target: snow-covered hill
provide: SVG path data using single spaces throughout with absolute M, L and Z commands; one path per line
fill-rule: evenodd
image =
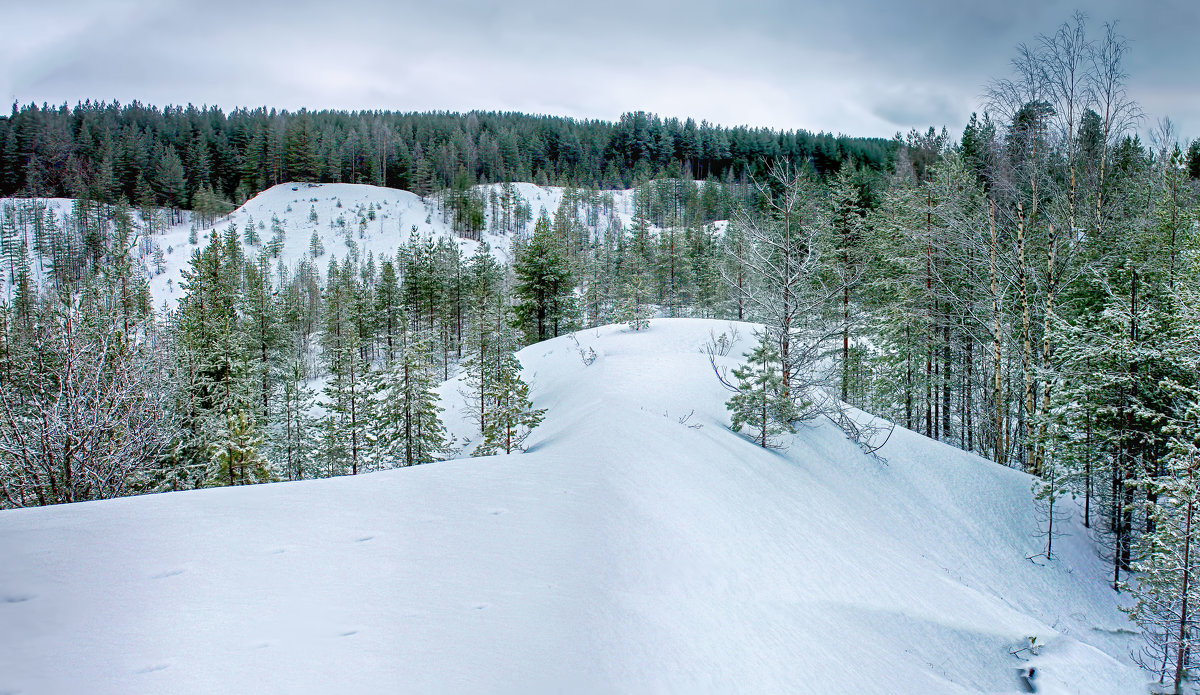
M 1127 660 L 1134 639 L 1083 530 L 1071 524 L 1054 562 L 1031 562 L 1041 546 L 1027 476 L 898 429 L 883 451 L 887 464 L 865 457 L 829 425 L 803 428 L 786 451 L 764 451 L 728 429 L 723 392 L 699 348 L 724 322 L 656 320 L 648 332 L 609 327 L 576 334 L 599 357 L 587 366 L 568 336 L 532 346 L 519 353 L 537 405 L 550 410 L 526 454 L 454 461 L 355 477 L 159 495 L 0 513 L 0 693 L 746 692 L 935 694 L 1020 692 L 1015 669 L 1034 665 L 1040 693 L 1144 693 L 1145 676 Z M 463 433 L 451 386 L 447 386 L 448 422 Z M 1035 654 L 1012 655 L 1032 637 L 1045 646 Z M 734 357 L 750 345 L 750 328 L 743 325 Z
M 232 222 L 242 234 L 251 222 L 261 240 L 255 247 L 243 236 L 243 248 L 248 257 L 257 257 L 273 236 L 273 221 L 277 219 L 283 232 L 283 246 L 271 266 L 292 269 L 303 259 L 311 260 L 322 275 L 331 257 L 346 258 L 352 241 L 361 257 L 393 256 L 401 244 L 408 242 L 414 226 L 421 237 L 455 238 L 466 255 L 473 253 L 477 242 L 457 237 L 445 220 L 435 197 L 423 198 L 409 191 L 358 184 L 283 183 L 263 191 L 230 214 L 201 224 L 189 211 L 182 214 L 183 221 L 144 237 L 135 251 L 149 278 L 155 308 L 174 308 L 183 294 L 182 272 L 188 265 L 193 251 L 207 244 L 211 234 L 221 234 Z M 564 198 L 564 188 L 516 182 L 512 187 L 535 221 L 542 214 L 552 217 Z M 496 211 L 486 206 L 486 228 L 482 236 L 499 260 L 509 260 L 511 237 L 496 220 Z M 607 191 L 613 198 L 612 214 L 627 227 L 632 222 L 634 190 Z M 29 223 L 18 213 L 17 223 L 29 246 L 35 278 L 43 276 L 49 265 L 35 249 Z M 75 203 L 70 199 L 39 199 L 55 216 L 60 230 Z M 491 192 L 500 192 L 501 184 L 478 186 L 478 192 L 486 203 L 491 203 Z M 6 205 L 17 209 L 35 202 L 27 199 L 0 199 L 0 213 Z M 310 254 L 312 233 L 316 232 L 326 252 L 318 258 Z M 146 226 L 139 213 L 134 211 L 134 221 L 143 231 Z M 607 217 L 595 224 L 599 233 L 608 227 Z M 0 284 L 7 284 L 7 273 L 0 273 Z M 155 248 L 161 253 L 161 263 L 155 261 Z
M 354 242 L 361 257 L 371 253 L 377 258 L 394 255 L 399 246 L 409 240 L 413 227 L 423 237 L 446 237 L 456 239 L 467 256 L 475 251 L 476 242 L 457 237 L 443 218 L 441 209 L 432 197 L 424 199 L 408 191 L 356 184 L 332 184 L 286 183 L 269 188 L 248 201 L 234 212 L 201 229 L 197 239 L 197 245 L 207 244 L 206 233 L 219 233 L 232 223 L 243 231 L 248 221 L 253 221 L 265 245 L 271 238 L 272 219 L 278 219 L 284 231 L 284 244 L 277 263 L 292 269 L 304 257 L 313 261 L 322 274 L 330 257 L 344 258 L 350 251 L 349 242 Z M 156 306 L 174 306 L 182 294 L 179 284 L 195 245 L 190 244 L 191 222 L 184 222 L 154 237 L 154 243 L 164 249 L 172 249 L 163 273 L 151 272 L 151 290 Z M 563 199 L 563 188 L 520 183 L 513 185 L 523 203 L 528 205 L 535 220 L 543 212 L 552 216 Z M 498 230 L 489 210 L 487 229 L 482 236 L 500 260 L 507 259 L 511 238 Z M 627 220 L 632 216 L 632 191 L 616 191 L 616 214 Z M 309 254 L 311 238 L 315 231 L 320 238 L 327 254 L 315 259 Z M 484 197 L 498 185 L 481 186 Z M 147 270 L 154 271 L 152 258 L 146 257 Z M 243 237 L 243 243 L 248 253 L 257 254 L 249 245 Z M 372 207 L 375 219 L 368 219 Z

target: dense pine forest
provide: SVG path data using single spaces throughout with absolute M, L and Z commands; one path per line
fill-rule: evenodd
M 10 117 L 0 119 L 0 195 L 56 196 L 179 208 L 205 207 L 208 198 L 240 203 L 267 187 L 289 181 L 363 183 L 405 189 L 424 195 L 445 188 L 494 182 L 519 181 L 597 188 L 628 188 L 638 181 L 679 176 L 720 180 L 754 173 L 774 159 L 809 161 L 820 172 L 832 172 L 847 158 L 880 170 L 891 165 L 896 143 L 886 140 L 745 127 L 725 128 L 691 120 L 665 119 L 642 112 L 625 114 L 617 123 L 511 113 L 278 112 L 273 109 L 239 109 L 227 115 L 217 108 L 153 107 L 88 101 L 72 108 L 14 104 Z
M 655 317 L 703 317 L 762 323 L 761 340 L 744 370 L 718 375 L 732 390 L 733 423 L 765 447 L 817 418 L 831 418 L 866 449 L 886 460 L 885 431 L 855 423 L 844 403 L 1036 477 L 1034 496 L 1045 525 L 1043 562 L 1053 562 L 1064 497 L 1073 495 L 1109 564 L 1113 589 L 1134 593 L 1129 613 L 1147 635 L 1143 664 L 1176 683 L 1197 658 L 1191 627 L 1197 602 L 1200 411 L 1200 141 L 1184 142 L 1165 119 L 1154 124 L 1127 98 L 1123 38 L 1109 25 L 1093 36 L 1078 17 L 1017 51 L 1010 74 L 988 83 L 988 108 L 956 133 L 934 129 L 883 140 L 714 126 L 633 113 L 614 123 L 503 113 L 435 114 L 239 111 L 88 103 L 65 107 L 17 107 L 0 124 L 0 193 L 6 195 L 1 241 L 8 300 L 0 310 L 0 506 L 22 507 L 157 491 L 352 474 L 463 455 L 518 451 L 540 419 L 512 351 L 526 344 L 613 322 L 651 329 Z M 232 206 L 285 181 L 365 183 L 413 191 L 459 238 L 412 234 L 388 257 L 361 253 L 353 242 L 383 209 L 347 209 L 341 223 L 316 219 L 309 253 L 292 265 L 281 262 L 279 221 L 231 224 Z M 160 310 L 148 287 L 156 234 L 174 225 L 190 226 L 195 243 L 177 305 Z M 445 435 L 436 388 L 460 374 L 478 438 L 456 442 Z M 511 183 L 562 187 L 562 204 L 541 214 Z M 614 196 L 629 188 L 633 203 L 629 222 L 615 211 Z M 45 197 L 75 198 L 70 215 L 54 216 Z M 489 248 L 484 238 L 504 238 L 507 249 Z

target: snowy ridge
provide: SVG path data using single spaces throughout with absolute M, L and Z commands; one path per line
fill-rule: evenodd
M 1038 565 L 1026 558 L 1041 550 L 1028 477 L 898 428 L 885 449 L 886 465 L 864 456 L 830 425 L 803 427 L 785 451 L 765 451 L 728 429 L 723 392 L 699 348 L 725 322 L 658 319 L 642 333 L 612 326 L 575 334 L 598 358 L 586 366 L 569 336 L 534 345 L 519 352 L 536 406 L 549 409 L 526 454 L 452 461 L 355 477 L 168 494 L 0 513 L 0 692 L 47 693 L 601 692 L 1017 693 L 1016 668 L 1036 666 L 1038 693 L 1144 693 L 1146 677 L 1127 660 L 1134 640 L 1084 530 L 1071 523 L 1055 561 Z M 471 438 L 453 381 L 442 386 L 448 428 Z M 751 327 L 743 324 L 729 363 L 751 346 Z M 1035 654 L 1011 655 L 1033 636 L 1044 646 Z

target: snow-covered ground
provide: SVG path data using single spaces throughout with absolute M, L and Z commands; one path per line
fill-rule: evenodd
M 0 693 L 746 692 L 919 694 L 1020 692 L 1015 670 L 1034 665 L 1039 693 L 1115 694 L 1144 692 L 1146 676 L 1128 662 L 1135 640 L 1087 537 L 1070 523 L 1054 562 L 1030 562 L 1041 547 L 1028 476 L 898 429 L 883 450 L 887 464 L 865 457 L 828 424 L 803 428 L 785 451 L 764 451 L 728 429 L 723 392 L 699 348 L 725 322 L 657 319 L 647 332 L 608 327 L 576 334 L 599 357 L 587 367 L 567 336 L 532 346 L 519 353 L 537 405 L 549 409 L 526 454 L 452 461 L 355 477 L 168 494 L 0 513 Z M 467 433 L 451 383 L 445 387 L 448 421 L 461 437 Z M 744 325 L 730 361 L 751 345 L 750 328 Z M 1012 655 L 1032 637 L 1044 646 L 1035 654 Z

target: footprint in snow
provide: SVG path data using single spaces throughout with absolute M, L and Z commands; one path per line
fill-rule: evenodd
M 355 542 L 360 543 L 368 542 L 374 539 L 374 536 L 366 536 L 357 538 Z
M 0 602 L 8 604 L 13 604 L 27 602 L 36 597 L 32 594 L 7 594 L 0 597 Z
M 149 666 L 145 667 L 135 672 L 138 674 L 147 674 L 161 671 L 166 670 L 170 666 L 167 664 L 156 664 Z
M 167 570 L 157 574 L 152 577 L 155 579 L 162 579 L 181 575 L 187 570 L 176 568 L 178 569 Z
M 283 554 L 287 552 L 287 548 L 277 548 L 271 550 L 266 553 L 269 555 L 279 555 Z
M 483 603 L 481 604 L 477 604 L 472 607 L 476 610 L 482 610 L 488 607 L 489 605 L 490 604 Z
M 358 630 L 349 630 L 338 633 L 340 637 L 347 637 L 352 636 L 358 634 Z

